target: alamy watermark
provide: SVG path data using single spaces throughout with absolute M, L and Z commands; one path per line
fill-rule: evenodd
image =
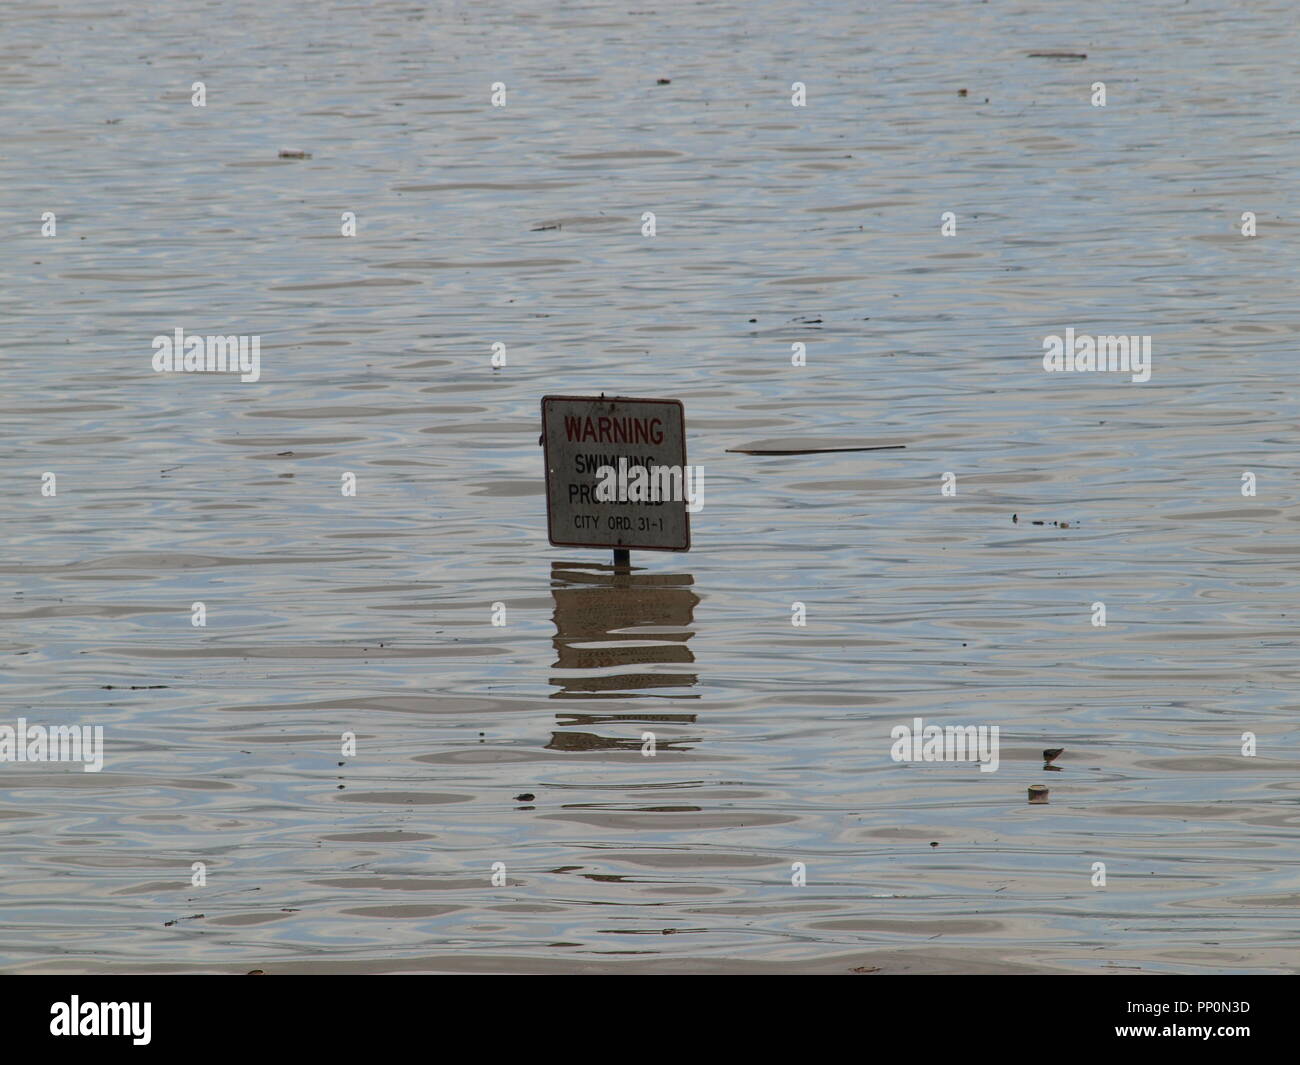
M 891 757 L 896 762 L 943 761 L 979 761 L 981 772 L 995 772 L 999 764 L 999 726 L 950 726 L 924 725 L 922 718 L 915 718 L 912 725 L 897 725 L 891 731 Z
M 0 762 L 82 762 L 84 772 L 99 772 L 103 766 L 103 726 L 86 726 L 56 725 L 52 726 L 28 725 L 27 719 L 19 717 L 16 726 L 0 725 Z
M 1131 382 L 1144 383 L 1151 378 L 1151 336 L 1075 335 L 1074 327 L 1066 327 L 1064 338 L 1055 334 L 1045 337 L 1042 343 L 1044 352 L 1043 367 L 1048 372 L 1075 372 L 1090 371 L 1131 373 Z
M 617 469 L 610 465 L 602 465 L 596 471 L 598 480 L 593 494 L 597 502 L 655 503 L 665 501 L 685 501 L 688 513 L 698 513 L 704 505 L 704 472 L 702 466 L 684 466 L 646 465 L 639 462 L 629 463 L 626 457 L 619 456 Z
M 176 327 L 173 336 L 161 335 L 155 336 L 152 341 L 153 352 L 152 365 L 155 372 L 192 372 L 241 373 L 241 382 L 257 382 L 260 377 L 260 335 L 195 335 L 186 337 L 181 327 Z
M 82 1002 L 78 995 L 71 995 L 69 1001 L 57 1001 L 50 1006 L 51 1018 L 49 1029 L 51 1036 L 131 1036 L 133 1045 L 148 1045 L 151 1041 L 151 1002 Z

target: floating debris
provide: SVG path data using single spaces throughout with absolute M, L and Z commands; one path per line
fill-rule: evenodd
M 861 974 L 867 974 L 881 971 L 880 967 L 864 966 L 860 966 L 850 969 L 850 972 Z
M 283 148 L 279 150 L 278 157 L 282 159 L 307 159 L 312 158 L 311 153 L 301 149 L 289 149 Z
M 657 80 L 657 84 L 662 85 L 666 85 L 671 83 L 671 79 L 665 78 L 660 78 Z
M 514 797 L 516 801 L 529 802 L 533 801 L 535 799 L 535 795 L 531 793 L 522 793 Z
M 1043 804 L 1048 803 L 1049 789 L 1043 785 L 1032 785 L 1028 787 L 1028 801 L 1032 804 Z
M 562 223 L 555 223 L 553 224 L 546 224 L 532 228 L 530 231 L 535 232 L 553 230 L 558 230 L 562 228 Z
M 1087 53 L 1077 53 L 1053 51 L 1051 52 L 1037 52 L 1027 53 L 1028 57 L 1059 59 L 1082 60 L 1087 58 Z
M 958 96 L 962 97 L 966 97 L 968 94 L 968 90 L 964 88 L 958 90 Z
M 905 449 L 906 445 L 881 445 L 883 446 L 861 447 L 801 448 L 795 449 L 726 449 L 728 453 L 736 453 L 752 455 L 790 455 L 841 452 L 859 452 L 896 449 Z

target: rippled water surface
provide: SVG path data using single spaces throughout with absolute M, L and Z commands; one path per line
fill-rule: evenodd
M 0 961 L 8 972 L 665 970 L 1286 972 L 1300 969 L 1297 521 L 1296 59 L 1292 3 L 779 3 L 101 3 L 10 4 L 0 10 L 2 543 L 0 554 L 0 721 L 102 725 L 107 755 L 98 775 L 67 764 L 0 764 Z M 547 545 L 538 398 L 601 392 L 681 398 L 707 492 L 689 554 L 634 553 L 632 574 L 611 572 L 608 554 Z M 262 378 L 153 373 L 151 338 L 175 330 L 261 336 Z M 1043 372 L 1042 339 L 1065 330 L 1152 336 L 1153 377 Z M 892 761 L 890 730 L 914 720 L 1000 727 L 1000 767 Z M 826 446 L 905 444 L 905 450 L 763 457 L 727 449 L 793 443 Z

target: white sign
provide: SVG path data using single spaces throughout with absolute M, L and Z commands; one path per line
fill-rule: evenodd
M 680 551 L 690 550 L 689 517 L 684 489 L 687 476 L 684 409 L 679 400 L 596 397 L 546 396 L 541 402 L 547 485 L 549 543 L 557 546 Z

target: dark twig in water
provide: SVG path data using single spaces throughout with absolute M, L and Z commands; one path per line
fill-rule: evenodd
M 884 446 L 861 447 L 774 449 L 726 449 L 728 453 L 737 453 L 751 455 L 792 455 L 837 452 L 859 452 L 880 450 L 905 449 L 906 445 L 882 445 Z

